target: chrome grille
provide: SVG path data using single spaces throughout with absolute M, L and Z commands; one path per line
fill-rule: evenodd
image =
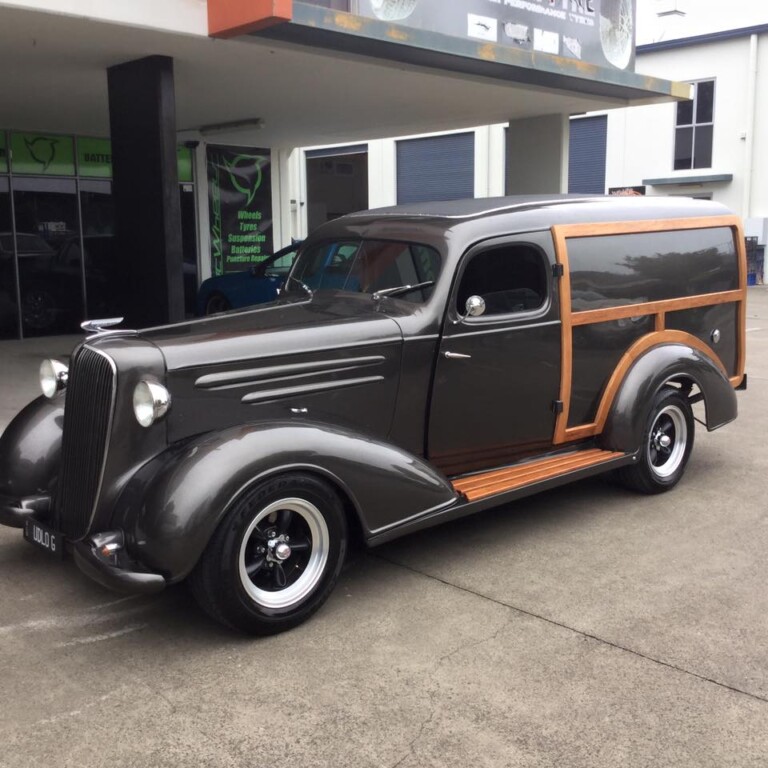
M 71 365 L 66 393 L 63 429 L 61 466 L 55 501 L 56 518 L 60 529 L 69 538 L 79 539 L 87 533 L 97 499 L 105 461 L 111 418 L 114 406 L 115 380 L 114 364 L 107 356 L 88 347 L 82 347 Z

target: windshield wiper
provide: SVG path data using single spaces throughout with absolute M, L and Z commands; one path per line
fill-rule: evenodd
M 434 280 L 430 280 L 410 285 L 405 285 L 383 289 L 376 291 L 372 294 L 372 298 L 377 301 L 385 297 L 391 297 L 407 293 L 411 291 L 432 286 L 435 282 Z

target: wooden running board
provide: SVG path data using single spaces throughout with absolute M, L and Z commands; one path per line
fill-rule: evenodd
M 619 452 L 614 452 L 598 449 L 588 449 L 559 455 L 484 473 L 470 475 L 452 480 L 452 485 L 456 491 L 463 494 L 469 501 L 473 501 L 559 476 L 571 472 L 619 458 L 626 454 Z

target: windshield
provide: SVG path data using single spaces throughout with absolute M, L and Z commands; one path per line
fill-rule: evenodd
M 440 273 L 441 257 L 432 247 L 407 242 L 371 240 L 343 240 L 323 243 L 309 247 L 300 254 L 286 289 L 293 292 L 303 290 L 302 285 L 313 291 L 331 290 L 373 294 L 379 292 L 386 293 L 387 289 L 405 289 L 397 292 L 397 298 L 416 303 L 426 302 Z M 411 286 L 421 286 L 410 290 L 406 290 Z

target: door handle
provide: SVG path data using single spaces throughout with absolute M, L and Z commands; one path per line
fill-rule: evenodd
M 451 352 L 449 351 L 444 352 L 444 357 L 448 359 L 470 359 L 471 355 L 467 354 Z

